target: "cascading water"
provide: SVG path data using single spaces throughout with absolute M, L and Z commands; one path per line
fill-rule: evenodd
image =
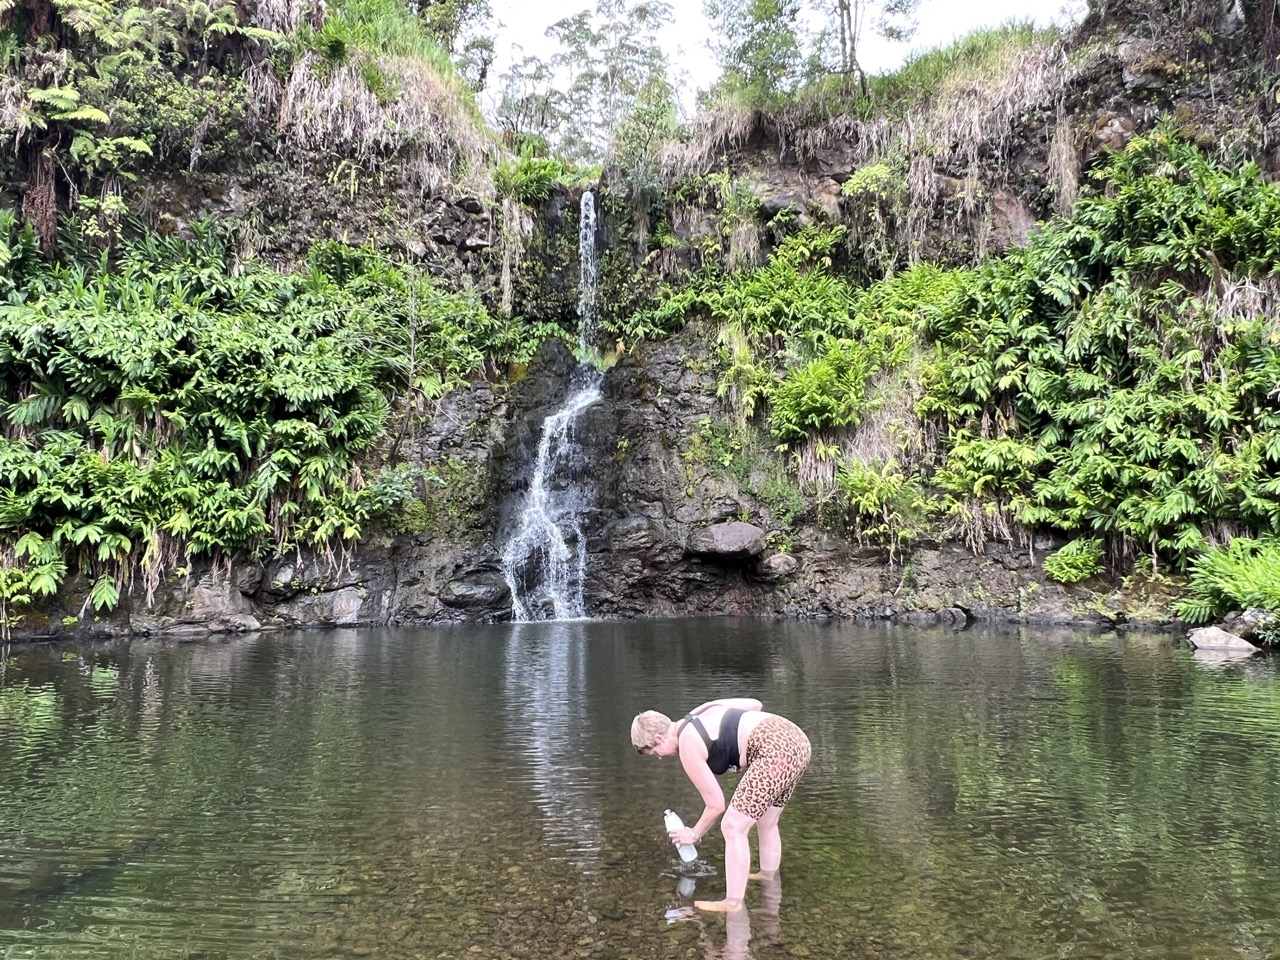
M 586 562 L 586 541 L 581 528 L 581 511 L 585 504 L 581 487 L 575 481 L 585 476 L 587 466 L 574 434 L 579 414 L 600 399 L 601 374 L 589 364 L 583 362 L 572 377 L 570 394 L 560 409 L 544 420 L 530 485 L 516 531 L 503 549 L 502 570 L 512 593 L 513 617 L 516 621 L 567 620 L 586 618 L 583 593 Z M 583 357 L 587 353 L 593 335 L 598 277 L 598 263 L 595 246 L 596 218 L 593 194 L 584 192 L 580 209 L 579 246 L 580 263 L 579 342 Z
M 599 267 L 595 241 L 597 221 L 593 193 L 585 191 L 580 202 L 579 240 L 580 279 L 578 313 L 579 319 L 579 337 L 580 355 L 585 359 L 594 333 Z

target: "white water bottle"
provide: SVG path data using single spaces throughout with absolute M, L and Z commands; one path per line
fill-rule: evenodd
M 674 811 L 667 809 L 664 815 L 665 826 L 668 831 L 684 829 L 684 823 Z M 691 844 L 683 844 L 678 847 L 679 854 L 683 862 L 691 862 L 697 858 L 697 852 L 695 846 Z

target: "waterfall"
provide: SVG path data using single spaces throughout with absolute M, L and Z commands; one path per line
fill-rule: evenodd
M 599 267 L 595 241 L 597 221 L 593 195 L 589 190 L 583 194 L 580 206 L 579 234 L 580 281 L 578 310 L 580 359 L 585 361 L 594 333 Z
M 544 421 L 529 487 L 515 534 L 509 539 L 502 552 L 502 571 L 512 593 L 513 619 L 521 622 L 586 618 L 583 594 L 586 563 L 586 540 L 581 527 L 581 513 L 587 502 L 579 481 L 586 477 L 588 466 L 575 437 L 575 425 L 582 412 L 600 399 L 601 376 L 595 368 L 585 363 L 572 375 L 570 394 L 561 407 Z M 579 302 L 579 344 L 584 358 L 593 338 L 598 278 L 598 260 L 595 247 L 596 217 L 593 193 L 586 191 L 581 200 L 579 234 L 580 283 Z

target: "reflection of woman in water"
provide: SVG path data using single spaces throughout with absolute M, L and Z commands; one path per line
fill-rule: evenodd
M 724 813 L 721 830 L 725 838 L 726 899 L 719 901 L 695 901 L 695 906 L 703 910 L 734 911 L 742 907 L 750 864 L 749 832 L 753 825 L 758 829 L 760 872 L 755 878 L 773 878 L 779 867 L 782 847 L 777 823 L 811 757 L 810 743 L 802 730 L 788 719 L 764 711 L 759 700 L 741 698 L 710 701 L 700 706 L 677 722 L 654 710 L 637 715 L 630 730 L 633 744 L 639 753 L 659 757 L 679 755 L 683 768 L 704 801 L 704 811 L 694 826 L 668 833 L 674 844 L 697 843 Z M 745 770 L 726 812 L 724 796 L 715 776 L 737 769 Z
M 753 954 L 750 945 L 754 937 L 767 948 L 782 947 L 782 938 L 779 918 L 781 897 L 780 878 L 776 875 L 763 881 L 760 909 L 755 913 L 756 925 L 759 929 L 759 934 L 753 937 L 753 924 L 746 908 L 727 913 L 723 943 L 719 942 L 716 936 L 705 922 L 700 923 L 705 960 L 752 960 Z M 775 952 L 780 955 L 785 951 L 777 950 Z

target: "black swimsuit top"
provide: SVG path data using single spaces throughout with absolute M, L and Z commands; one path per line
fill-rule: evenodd
M 683 719 L 683 723 L 692 723 L 708 748 L 707 764 L 712 773 L 718 776 L 730 770 L 737 771 L 740 765 L 738 738 L 738 730 L 740 719 L 744 711 L 740 709 L 726 709 L 720 722 L 719 735 L 715 740 L 711 739 L 701 720 L 689 713 Z

